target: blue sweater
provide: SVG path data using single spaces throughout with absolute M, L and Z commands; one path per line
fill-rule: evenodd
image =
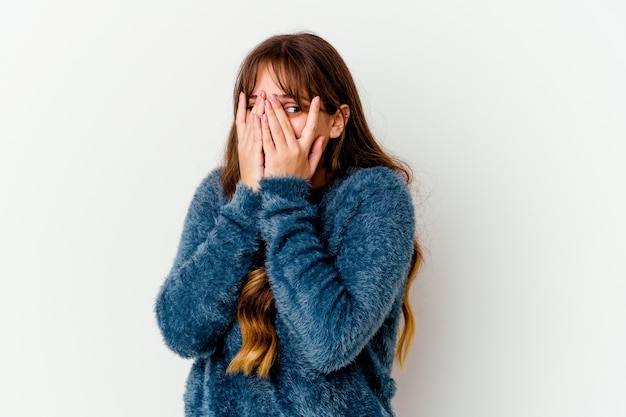
M 255 416 L 288 417 L 393 416 L 391 400 L 396 388 L 391 373 L 403 294 L 413 248 L 414 214 L 411 197 L 406 183 L 394 172 L 386 168 L 350 169 L 321 190 L 311 191 L 307 181 L 293 177 L 262 179 L 260 192 L 255 192 L 239 183 L 231 200 L 225 197 L 216 169 L 197 188 L 186 218 L 179 248 L 173 266 L 160 291 L 156 303 L 156 316 L 166 344 L 182 357 L 194 359 L 185 394 L 185 415 L 189 417 Z M 226 368 L 241 346 L 241 334 L 236 314 L 237 301 L 248 272 L 259 266 L 262 250 L 275 305 L 274 323 L 280 347 L 268 378 L 225 373 Z

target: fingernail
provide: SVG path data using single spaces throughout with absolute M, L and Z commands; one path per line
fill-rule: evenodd
M 269 110 L 271 109 L 271 105 L 269 101 L 266 100 L 265 103 L 265 107 L 268 111 Z
M 275 102 L 279 101 L 277 100 L 277 96 L 276 94 L 272 94 L 271 96 L 271 100 L 274 102 Z

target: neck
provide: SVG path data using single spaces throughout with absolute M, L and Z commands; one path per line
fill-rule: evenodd
M 312 189 L 320 188 L 326 185 L 328 181 L 327 173 L 325 168 L 320 160 L 320 163 L 317 168 L 315 172 L 309 181 Z

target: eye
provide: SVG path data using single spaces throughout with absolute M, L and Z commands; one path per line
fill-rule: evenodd
M 288 113 L 295 114 L 293 113 L 298 113 L 302 110 L 301 109 L 299 106 L 295 105 L 288 105 L 284 107 L 285 112 Z

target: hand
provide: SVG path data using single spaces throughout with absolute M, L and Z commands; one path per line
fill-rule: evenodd
M 248 105 L 246 95 L 242 91 L 239 96 L 235 121 L 238 141 L 238 152 L 240 176 L 242 183 L 256 191 L 260 188 L 259 183 L 264 174 L 264 159 L 262 139 L 261 114 L 263 115 L 265 107 L 266 97 L 264 92 L 260 92 L 254 105 L 249 115 L 247 109 Z
M 300 138 L 296 138 L 290 121 L 281 104 L 274 95 L 265 101 L 265 113 L 262 117 L 262 137 L 263 151 L 265 155 L 265 177 L 284 176 L 295 176 L 310 180 L 316 170 L 322 155 L 324 142 L 327 138 L 317 133 L 317 124 L 320 106 L 319 97 L 315 97 L 311 102 L 306 122 Z

